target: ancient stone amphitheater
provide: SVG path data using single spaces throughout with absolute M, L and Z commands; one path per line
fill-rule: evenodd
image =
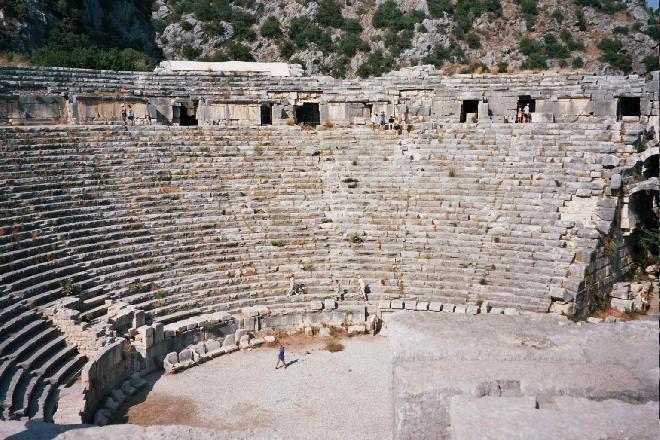
M 612 286 L 631 270 L 635 253 L 635 233 L 658 207 L 658 71 L 651 78 L 563 74 L 447 75 L 421 67 L 367 80 L 337 80 L 327 77 L 274 76 L 251 72 L 164 71 L 141 73 L 1 66 L 0 73 L 0 389 L 1 419 L 106 424 L 118 404 L 142 385 L 142 375 L 167 363 L 184 363 L 185 347 L 212 339 L 219 349 L 250 342 L 233 339 L 267 330 L 292 330 L 316 323 L 361 326 L 371 314 L 384 321 L 399 308 L 427 314 L 442 310 L 466 315 L 547 313 L 581 318 L 608 299 Z M 370 114 L 383 112 L 406 120 L 404 130 L 371 130 Z M 402 438 L 424 437 L 400 420 L 393 435 Z M 130 105 L 136 116 L 135 125 L 123 126 L 120 106 Z M 530 123 L 514 123 L 517 105 L 531 108 Z M 288 297 L 291 281 L 304 293 Z M 335 301 L 337 286 L 346 293 L 343 300 Z M 657 388 L 643 399 L 657 402 Z

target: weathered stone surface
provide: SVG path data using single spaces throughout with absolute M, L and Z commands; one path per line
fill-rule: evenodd
M 431 311 L 438 312 L 442 311 L 442 307 L 443 307 L 442 303 L 436 302 L 431 302 L 429 305 L 429 310 Z
M 390 307 L 390 301 L 380 301 L 378 304 L 378 309 L 389 309 Z
M 456 307 L 456 305 L 452 304 L 443 304 L 442 311 L 445 312 L 449 313 L 453 313 Z
M 429 303 L 424 301 L 420 302 L 418 302 L 416 306 L 416 310 L 421 311 L 427 311 L 429 307 Z
M 164 360 L 164 369 L 166 374 L 174 373 L 177 371 L 179 362 L 178 353 L 176 352 L 172 352 L 167 354 Z
M 241 349 L 245 349 L 249 347 L 250 345 L 249 343 L 250 339 L 249 335 L 244 335 L 240 338 L 239 343 L 239 348 Z
M 319 301 L 311 301 L 309 306 L 310 310 L 314 311 L 318 311 L 323 309 L 323 302 Z
M 403 309 L 404 305 L 403 301 L 401 300 L 392 300 L 390 303 L 392 309 Z
M 348 334 L 350 335 L 363 334 L 367 331 L 365 325 L 352 325 L 348 327 Z
M 335 309 L 337 304 L 336 303 L 335 299 L 330 298 L 326 298 L 323 303 L 323 307 L 327 310 L 331 310 Z
M 330 337 L 331 335 L 331 334 L 330 330 L 326 327 L 322 327 L 319 331 L 319 336 L 322 337 Z
M 628 312 L 633 310 L 633 300 L 627 300 L 616 298 L 612 298 L 610 303 L 612 308 L 621 312 Z
M 271 335 L 268 335 L 264 337 L 265 342 L 271 344 L 276 342 L 276 337 Z

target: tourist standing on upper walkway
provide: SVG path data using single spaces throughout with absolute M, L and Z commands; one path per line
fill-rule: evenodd
M 127 113 L 126 108 L 124 104 L 122 104 L 121 107 L 121 118 L 125 126 L 127 123 Z
M 375 112 L 371 114 L 371 124 L 372 130 L 375 130 L 377 126 L 378 122 L 378 118 Z
M 383 110 L 380 115 L 380 121 L 381 129 L 384 130 L 385 128 L 386 122 L 386 118 L 385 113 Z
M 128 120 L 130 123 L 130 125 L 134 126 L 135 124 L 134 119 L 135 121 L 135 117 L 134 112 L 131 105 L 129 105 L 128 108 L 127 116 Z

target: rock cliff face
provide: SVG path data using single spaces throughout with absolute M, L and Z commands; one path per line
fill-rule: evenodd
M 352 0 L 282 0 L 278 2 L 259 0 L 115 0 L 84 0 L 78 3 L 81 25 L 87 34 L 106 36 L 98 40 L 103 46 L 136 48 L 156 57 L 162 55 L 168 59 L 286 61 L 302 63 L 308 73 L 346 77 L 378 75 L 397 68 L 420 64 L 434 64 L 450 73 L 495 70 L 581 69 L 598 73 L 645 73 L 658 67 L 659 16 L 647 7 L 644 0 Z M 57 10 L 58 5 L 72 0 L 4 0 L 0 9 L 0 45 L 3 49 L 20 52 L 29 52 L 46 44 L 49 30 L 66 17 L 66 11 Z

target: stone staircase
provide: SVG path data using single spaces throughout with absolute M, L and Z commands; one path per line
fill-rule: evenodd
M 23 302 L 13 302 L 7 297 L 3 297 L 4 303 L 0 309 L 0 372 L 0 419 L 28 419 L 42 421 L 52 421 L 52 417 L 56 409 L 59 387 L 68 385 L 75 379 L 86 360 L 75 348 L 67 344 L 64 337 L 53 325 L 34 310 L 27 308 Z
M 59 126 L 0 129 L 0 255 L 1 299 L 7 303 L 7 321 L 36 322 L 39 313 L 65 298 L 87 321 L 102 322 L 109 305 L 118 299 L 145 310 L 148 321 L 174 322 L 197 314 L 260 304 L 294 310 L 333 294 L 335 279 L 356 298 L 358 274 L 370 284 L 370 302 L 402 297 L 459 304 L 489 301 L 493 306 L 548 311 L 551 287 L 562 287 L 577 248 L 593 243 L 581 239 L 580 231 L 591 226 L 591 201 L 603 199 L 608 177 L 601 156 L 626 152 L 619 128 L 613 123 L 536 124 L 446 124 L 431 132 L 404 134 L 357 129 L 302 131 L 296 127 L 165 127 Z M 54 332 L 34 341 L 35 352 L 47 350 L 30 364 L 31 351 L 2 370 L 6 408 L 12 416 L 32 415 L 29 405 L 59 364 L 42 372 L 46 356 L 64 351 Z M 40 334 L 40 323 L 3 332 L 18 344 Z M 290 273 L 307 286 L 306 296 L 286 298 Z M 590 202 L 586 211 L 570 209 L 575 200 Z M 64 365 L 76 358 L 76 353 L 62 353 Z

